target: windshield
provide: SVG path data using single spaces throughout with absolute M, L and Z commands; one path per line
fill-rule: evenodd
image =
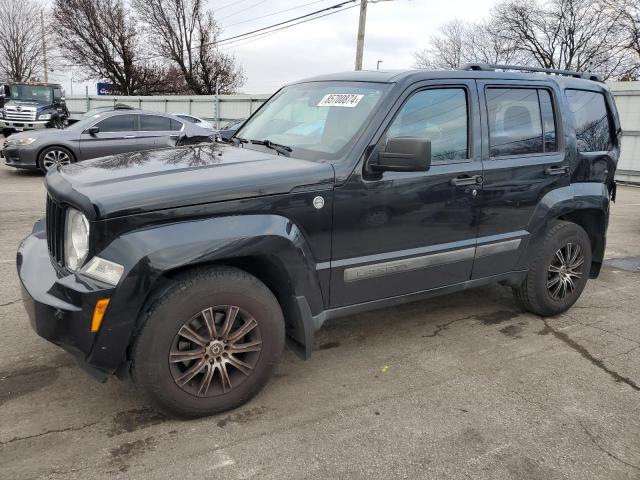
M 21 85 L 11 85 L 10 90 L 12 100 L 27 101 L 32 101 L 44 103 L 52 103 L 52 88 L 45 86 Z
M 236 137 L 248 140 L 265 140 L 290 147 L 292 156 L 309 160 L 324 159 L 337 159 L 346 152 L 363 128 L 374 109 L 389 86 L 384 84 L 356 82 L 313 82 L 293 85 L 284 88 L 273 97 L 236 132 Z

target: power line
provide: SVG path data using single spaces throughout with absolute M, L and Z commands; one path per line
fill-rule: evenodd
M 243 2 L 247 0 L 237 0 L 224 5 L 217 8 L 213 8 L 214 12 L 217 11 L 224 9 L 229 7 Z
M 266 2 L 266 0 L 259 0 L 259 1 L 249 6 L 245 7 L 242 9 L 220 18 L 217 20 L 223 20 L 237 15 L 257 6 L 261 4 Z
M 269 14 L 263 15 L 232 24 L 224 26 L 224 28 L 227 28 L 251 22 L 257 20 L 277 15 L 281 13 L 284 13 L 302 8 L 311 5 L 327 1 L 328 0 L 316 0 L 311 2 L 310 2 L 294 7 L 274 12 Z
M 285 29 L 321 18 L 339 13 L 344 11 L 349 10 L 358 6 L 358 4 L 354 4 L 341 9 L 333 11 L 289 25 L 284 26 L 276 29 L 265 32 L 259 33 L 248 37 L 235 40 L 230 41 L 223 44 L 224 46 L 228 46 L 237 42 L 242 42 L 233 46 L 237 47 L 242 46 L 248 44 Z M 245 41 L 249 37 L 252 40 Z
M 264 27 L 223 39 L 196 45 L 182 50 L 184 52 L 204 46 L 210 46 L 217 45 L 228 42 L 231 40 L 252 36 L 257 33 L 272 29 L 275 27 L 279 27 L 299 20 L 306 19 L 313 20 L 314 18 L 309 18 L 324 12 L 340 9 L 340 8 L 353 3 L 356 7 L 356 0 L 350 0 L 335 4 L 316 11 L 312 12 L 284 21 L 280 22 Z M 156 54 L 138 59 L 143 61 L 158 58 L 165 58 L 165 55 Z M 320 18 L 327 15 L 321 15 L 315 18 Z

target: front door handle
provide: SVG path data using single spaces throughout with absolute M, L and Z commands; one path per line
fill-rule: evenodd
M 122 138 L 127 139 L 133 139 L 137 137 L 134 135 L 127 135 L 129 136 L 125 136 Z
M 462 175 L 451 179 L 450 183 L 454 186 L 461 186 L 478 185 L 483 182 L 483 177 L 480 175 L 475 175 L 471 176 L 467 175 Z
M 553 166 L 555 167 L 550 167 L 546 169 L 545 170 L 545 174 L 549 176 L 560 175 L 568 174 L 570 170 L 571 169 L 567 166 Z

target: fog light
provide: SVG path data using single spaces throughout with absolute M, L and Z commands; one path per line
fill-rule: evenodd
M 104 315 L 110 301 L 110 298 L 99 299 L 96 303 L 93 314 L 91 325 L 91 332 L 97 332 L 100 328 Z
M 114 286 L 118 283 L 124 271 L 124 267 L 122 265 L 97 257 L 94 257 L 82 268 L 81 273 L 92 278 L 96 279 Z

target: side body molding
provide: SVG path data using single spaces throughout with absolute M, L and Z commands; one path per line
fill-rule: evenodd
M 161 296 L 165 276 L 178 269 L 215 262 L 233 264 L 235 259 L 253 259 L 259 257 L 283 273 L 279 278 L 288 284 L 279 286 L 278 291 L 288 292 L 290 298 L 282 299 L 286 317 L 288 306 L 298 306 L 298 298 L 304 298 L 312 314 L 316 315 L 323 310 L 323 299 L 314 258 L 302 232 L 292 221 L 282 216 L 265 214 L 255 215 L 227 216 L 169 223 L 133 231 L 122 235 L 116 239 L 98 255 L 106 259 L 124 263 L 125 273 L 109 306 L 109 311 L 89 359 L 103 365 L 110 365 L 114 371 L 125 357 L 126 343 L 122 342 L 122 338 L 131 338 L 137 328 L 142 309 L 150 294 Z M 294 339 L 301 343 L 313 336 L 314 327 L 308 314 L 304 316 L 294 312 L 289 314 Z

